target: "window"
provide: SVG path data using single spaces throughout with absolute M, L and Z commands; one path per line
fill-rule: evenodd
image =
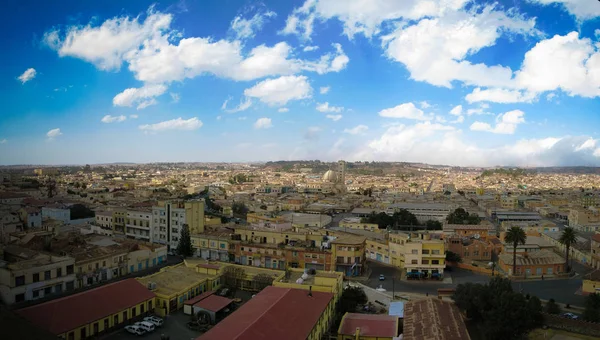
M 131 312 L 132 318 L 136 316 L 136 307 L 133 307 L 131 310 Z
M 33 280 L 34 284 L 35 282 L 39 282 L 40 281 L 40 277 L 39 273 L 34 273 L 33 276 Z
M 57 268 L 56 275 L 56 277 L 61 277 L 62 275 L 62 268 Z
M 44 274 L 45 280 L 50 280 L 51 278 L 51 272 L 49 269 L 47 272 L 46 270 Z
M 439 260 L 432 260 L 432 264 L 437 265 L 439 264 Z
M 66 271 L 67 275 L 73 274 L 74 272 L 74 265 L 69 265 L 66 267 Z
M 119 324 L 119 320 L 118 315 L 115 315 L 113 321 L 113 326 L 115 326 Z
M 39 296 L 40 290 L 34 290 L 32 293 L 33 298 L 38 298 Z
M 123 321 L 124 323 L 127 319 L 127 311 L 124 311 L 122 314 Z
M 418 254 L 418 249 L 412 249 L 411 252 L 413 254 Z
M 422 264 L 429 264 L 429 260 L 425 259 L 423 259 L 422 262 Z
M 52 293 L 52 289 L 51 287 L 48 287 L 44 288 L 44 295 L 46 296 L 51 294 Z
M 106 261 L 105 260 L 102 262 L 102 266 L 105 267 L 106 267 Z
M 55 293 L 61 293 L 62 291 L 62 282 L 61 284 L 57 284 L 55 287 Z
M 337 263 L 344 263 L 344 257 L 337 257 Z
M 429 254 L 430 253 L 429 249 L 423 249 L 422 252 L 422 254 Z
M 71 282 L 67 282 L 66 285 L 66 289 L 67 291 L 75 289 L 74 288 L 74 282 L 76 281 L 69 281 Z
M 432 254 L 435 255 L 439 255 L 440 254 L 440 250 L 432 250 Z
M 16 287 L 20 286 L 25 285 L 25 277 L 24 275 L 20 275 L 22 276 L 15 277 L 15 285 Z
M 418 264 L 418 260 L 414 259 L 412 261 L 411 259 L 411 264 Z
M 26 294 L 23 293 L 15 295 L 15 301 L 16 303 L 25 301 L 25 295 Z

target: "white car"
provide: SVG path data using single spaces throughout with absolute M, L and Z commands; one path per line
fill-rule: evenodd
M 140 336 L 146 333 L 146 331 L 142 328 L 138 326 L 134 325 L 129 325 L 125 327 L 126 330 L 131 333 Z
M 163 319 L 153 316 L 148 316 L 143 319 L 143 321 L 152 323 L 153 324 L 157 327 L 162 327 L 163 325 Z
M 137 322 L 133 325 L 140 327 L 146 331 L 147 332 L 151 332 L 155 330 L 155 325 L 152 323 L 144 321 L 140 321 L 142 322 Z

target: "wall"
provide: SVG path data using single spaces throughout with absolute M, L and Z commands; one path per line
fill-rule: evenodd
M 479 273 L 490 275 L 492 274 L 492 270 L 484 267 L 474 266 L 468 264 L 462 263 L 452 263 L 452 266 L 455 267 L 468 270 Z
M 544 320 L 544 324 L 548 325 L 550 328 L 564 330 L 570 332 L 586 335 L 597 337 L 600 337 L 600 323 L 593 323 L 580 320 L 574 320 L 561 317 L 557 315 L 552 315 L 543 313 Z

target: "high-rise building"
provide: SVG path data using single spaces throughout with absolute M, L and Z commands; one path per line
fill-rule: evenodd
M 201 234 L 204 230 L 204 200 L 185 201 L 179 200 L 177 201 L 162 201 L 158 202 L 158 206 L 153 207 L 152 231 L 154 242 L 168 245 L 170 250 L 177 247 L 183 226 L 187 224 L 190 234 Z

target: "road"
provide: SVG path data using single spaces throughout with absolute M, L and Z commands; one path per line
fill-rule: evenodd
M 419 280 L 403 281 L 396 279 L 392 280 L 392 278 L 399 278 L 400 274 L 399 270 L 390 266 L 386 266 L 370 261 L 369 266 L 371 273 L 369 280 L 365 284 L 373 288 L 377 288 L 381 285 L 385 289 L 390 292 L 409 292 L 421 294 L 437 295 L 437 288 L 455 288 L 459 284 L 470 282 L 475 283 L 485 283 L 489 281 L 490 277 L 455 268 L 450 272 L 445 273 L 451 275 L 453 282 L 449 284 L 438 281 Z M 552 279 L 529 281 L 513 282 L 513 288 L 517 291 L 521 291 L 525 294 L 535 295 L 544 300 L 554 299 L 560 303 L 584 307 L 585 296 L 575 294 L 580 288 L 582 284 L 582 275 L 587 268 L 579 264 L 574 266 L 576 270 L 581 270 L 576 277 L 569 279 Z M 382 274 L 387 278 L 383 281 L 379 281 L 380 274 Z

